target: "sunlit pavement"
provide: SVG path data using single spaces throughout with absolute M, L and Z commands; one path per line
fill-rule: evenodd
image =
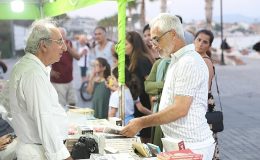
M 225 130 L 219 134 L 220 151 L 221 159 L 228 160 L 254 160 L 259 159 L 260 143 L 260 97 L 260 60 L 246 59 L 242 59 L 248 64 L 241 66 L 216 66 L 217 77 L 218 79 L 220 92 L 224 115 L 224 120 Z M 217 96 L 216 92 L 214 92 L 215 99 L 217 100 Z M 213 83 L 214 89 L 216 91 L 215 87 L 215 83 Z

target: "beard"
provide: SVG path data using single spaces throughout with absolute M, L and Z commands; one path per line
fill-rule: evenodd
M 163 48 L 159 50 L 159 57 L 161 58 L 170 57 L 170 54 L 172 54 L 172 49 L 170 49 L 174 46 L 169 47 L 171 46 L 167 46 L 166 48 Z

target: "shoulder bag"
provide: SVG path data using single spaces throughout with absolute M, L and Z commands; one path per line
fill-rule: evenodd
M 214 110 L 209 110 L 208 108 L 208 112 L 207 110 L 205 117 L 206 115 L 207 122 L 210 126 L 211 130 L 215 133 L 220 132 L 224 130 L 223 117 L 222 106 L 220 98 L 218 85 L 217 81 L 217 77 L 215 73 L 215 69 L 214 67 L 215 80 L 217 92 L 219 100 L 220 108 L 221 110 L 220 111 Z

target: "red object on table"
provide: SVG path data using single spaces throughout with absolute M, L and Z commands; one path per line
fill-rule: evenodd
M 194 153 L 189 149 L 184 149 L 186 150 L 173 151 L 165 152 L 161 152 L 161 153 L 157 155 L 158 160 L 202 160 L 203 156 L 204 155 Z

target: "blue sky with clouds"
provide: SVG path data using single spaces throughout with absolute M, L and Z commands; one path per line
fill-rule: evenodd
M 183 17 L 184 21 L 188 22 L 192 20 L 200 20 L 205 19 L 205 4 L 204 0 L 168 0 L 167 9 L 169 13 L 181 15 Z M 223 0 L 223 15 L 235 15 L 249 17 L 256 20 L 260 21 L 260 13 L 259 8 L 260 4 L 260 0 Z M 69 13 L 69 15 L 73 17 L 78 16 L 86 16 L 95 18 L 99 20 L 103 18 L 117 13 L 117 6 L 116 2 L 110 2 L 103 2 L 99 4 L 85 8 L 75 11 Z M 148 21 L 157 15 L 160 11 L 160 0 L 152 2 L 146 0 L 146 16 Z M 220 0 L 214 0 L 213 11 L 213 17 L 220 17 Z M 224 19 L 225 22 L 225 16 Z

